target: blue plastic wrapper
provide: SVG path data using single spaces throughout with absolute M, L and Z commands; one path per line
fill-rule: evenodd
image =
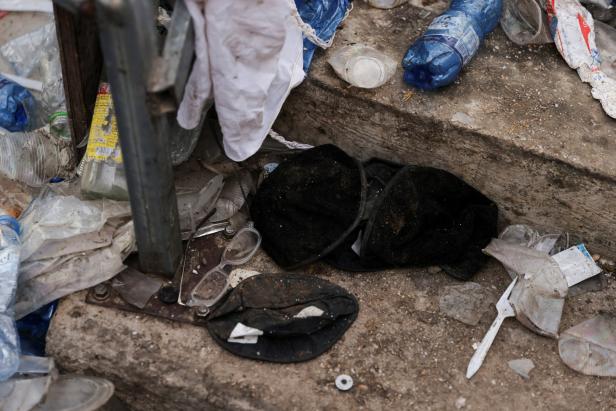
M 35 108 L 35 101 L 30 92 L 23 87 L 0 75 L 0 127 L 12 132 L 26 131 L 30 124 L 30 120 Z
M 50 322 L 57 308 L 57 300 L 46 305 L 17 321 L 17 329 L 20 339 L 21 351 L 21 355 L 45 356 L 46 337 Z
M 334 35 L 336 30 L 343 20 L 350 6 L 350 0 L 295 0 L 296 6 L 302 20 L 313 28 L 318 38 L 324 42 L 328 42 Z M 304 38 L 303 70 L 307 73 L 308 71 L 317 46 L 307 38 Z
M 497 25 L 500 19 L 502 4 L 502 0 L 453 0 L 448 10 L 432 21 L 425 33 L 411 45 L 404 58 L 402 63 L 404 70 L 404 80 L 409 84 L 424 90 L 431 90 L 451 84 L 458 76 L 463 66 L 467 64 L 477 52 L 482 41 Z

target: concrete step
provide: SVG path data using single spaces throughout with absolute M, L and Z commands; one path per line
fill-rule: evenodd
M 63 370 L 106 377 L 115 383 L 117 396 L 136 411 L 249 410 L 332 410 L 456 410 L 456 402 L 465 401 L 468 410 L 549 410 L 616 409 L 616 387 L 611 379 L 584 376 L 568 368 L 559 358 L 556 340 L 537 336 L 512 319 L 505 321 L 482 367 L 472 380 L 465 379 L 467 364 L 473 353 L 473 343 L 479 343 L 496 315 L 493 307 L 486 309 L 478 326 L 469 326 L 443 315 L 439 309 L 439 298 L 445 287 L 460 283 L 441 272 L 423 269 L 397 270 L 376 273 L 354 274 L 336 271 L 322 264 L 315 264 L 302 271 L 307 275 L 317 275 L 345 288 L 357 297 L 361 308 L 357 320 L 331 350 L 311 361 L 298 364 L 277 364 L 260 362 L 234 356 L 218 346 L 204 328 L 88 304 L 83 291 L 61 301 L 47 337 L 47 350 Z M 609 276 L 602 291 L 567 298 L 561 328 L 565 329 L 595 315 L 599 310 L 616 311 L 616 278 Z M 506 288 L 510 278 L 496 261 L 491 261 L 474 279 L 496 296 Z M 508 368 L 507 361 L 529 357 L 536 366 L 527 382 Z M 263 272 L 279 272 L 278 268 L 262 253 L 258 253 L 247 268 Z M 334 380 L 339 374 L 350 374 L 354 380 L 354 388 L 347 392 L 336 391 Z
M 421 9 L 409 6 L 388 10 L 371 9 L 362 2 L 356 2 L 354 10 L 337 34 L 333 47 L 316 58 L 308 78 L 291 94 L 274 129 L 291 139 L 316 144 L 332 142 L 362 159 L 377 156 L 403 162 L 438 167 L 453 172 L 492 198 L 500 207 L 502 222 L 528 223 L 541 228 L 567 230 L 581 235 L 595 252 L 616 258 L 616 217 L 616 121 L 604 114 L 599 102 L 592 98 L 590 90 L 564 62 L 553 45 L 519 47 L 508 41 L 500 28 L 490 35 L 478 55 L 465 69 L 455 84 L 436 92 L 422 92 L 403 84 L 401 67 L 387 85 L 373 90 L 363 90 L 350 86 L 338 78 L 326 61 L 328 55 L 346 44 L 361 43 L 374 47 L 400 61 L 412 40 L 422 32 L 434 16 Z

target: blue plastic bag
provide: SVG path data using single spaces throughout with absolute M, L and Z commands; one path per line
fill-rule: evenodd
M 30 92 L 23 87 L 12 81 L 0 75 L 0 127 L 12 132 L 26 131 L 30 125 L 30 122 L 34 112 L 35 105 L 35 101 Z
M 477 52 L 482 41 L 496 26 L 501 18 L 502 0 L 453 0 L 448 10 L 433 21 L 424 34 L 411 45 L 404 58 L 402 63 L 404 70 L 404 80 L 409 84 L 424 90 L 431 90 L 445 86 L 455 81 L 461 70 L 472 58 Z
M 21 355 L 45 356 L 46 338 L 51 319 L 55 313 L 58 302 L 54 301 L 29 314 L 16 322 L 18 334 L 20 339 Z
M 324 43 L 328 43 L 333 37 L 337 28 L 344 19 L 350 7 L 350 0 L 295 0 L 296 6 L 301 17 L 304 22 L 311 26 L 319 40 Z M 308 72 L 317 44 L 313 43 L 309 38 L 304 37 L 304 59 L 303 68 L 305 72 Z

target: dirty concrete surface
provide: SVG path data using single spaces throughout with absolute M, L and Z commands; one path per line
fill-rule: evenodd
M 439 292 L 446 286 L 460 283 L 435 269 L 409 269 L 359 274 L 341 272 L 318 263 L 305 269 L 306 275 L 317 275 L 344 287 L 357 296 L 361 307 L 358 319 L 331 350 L 310 362 L 286 365 L 258 362 L 233 356 L 216 345 L 204 328 L 86 304 L 84 292 L 66 298 L 60 305 L 48 335 L 48 351 L 65 370 L 103 376 L 115 382 L 118 396 L 136 410 L 351 410 L 455 410 L 463 401 L 467 410 L 575 410 L 584 409 L 609 410 L 616 408 L 616 387 L 611 379 L 580 375 L 566 367 L 558 356 L 557 341 L 533 334 L 513 319 L 506 320 L 482 367 L 472 380 L 465 379 L 466 368 L 473 351 L 472 345 L 480 341 L 496 315 L 494 308 L 485 313 L 477 326 L 469 326 L 443 315 L 439 309 Z M 610 274 L 602 291 L 567 298 L 561 331 L 592 316 L 601 310 L 616 311 L 616 279 Z M 506 288 L 510 278 L 493 259 L 473 280 L 497 294 Z M 536 367 L 525 381 L 508 366 L 508 360 L 530 358 Z M 261 252 L 246 268 L 267 272 L 280 270 Z M 338 392 L 333 382 L 338 374 L 350 374 L 355 381 L 350 392 Z

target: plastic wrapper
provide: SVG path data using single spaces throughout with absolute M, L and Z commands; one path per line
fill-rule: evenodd
M 332 43 L 337 29 L 351 10 L 352 4 L 350 0 L 295 0 L 297 11 L 301 20 L 302 31 L 304 32 L 303 49 L 303 70 L 307 73 L 309 70 L 311 62 L 317 47 L 326 48 L 330 47 Z
M 126 257 L 136 249 L 133 225 L 131 221 L 118 228 L 114 235 L 112 246 L 97 249 L 86 253 L 79 253 L 63 257 L 63 261 L 55 268 L 19 284 L 15 307 L 16 318 L 21 318 L 50 302 L 75 292 L 88 288 L 112 278 L 126 268 L 123 262 Z
M 553 42 L 547 23 L 547 15 L 544 8 L 537 0 L 503 0 L 503 9 L 500 23 L 503 30 L 511 41 L 520 45 L 549 43 Z
M 397 64 L 393 59 L 381 52 L 373 48 L 362 45 L 356 44 L 337 49 L 327 60 L 339 77 L 352 85 L 362 88 L 375 88 L 384 84 L 392 77 L 396 70 Z
M 555 44 L 559 52 L 570 67 L 576 70 L 581 80 L 591 85 L 593 97 L 600 101 L 605 112 L 612 118 L 616 118 L 616 80 L 609 77 L 602 71 L 600 52 L 596 45 L 594 21 L 590 13 L 576 0 L 547 0 L 546 8 L 552 36 L 555 40 Z
M 559 340 L 559 354 L 564 363 L 571 368 L 581 373 L 588 375 L 616 377 L 616 317 L 612 314 L 601 314 L 564 331 Z
M 53 13 L 53 4 L 51 0 L 0 0 L 0 10 L 7 11 L 23 11 L 44 12 Z
M 65 103 L 64 91 L 59 50 L 55 29 L 55 22 L 51 22 L 30 33 L 16 38 L 6 43 L 0 47 L 0 56 L 8 62 L 18 76 L 40 81 L 43 83 L 43 92 L 32 92 L 38 104 L 35 115 L 35 119 L 30 129 L 41 127 L 47 123 L 50 116 L 58 111 L 64 111 Z
M 561 318 L 565 300 L 568 290 L 568 284 L 556 261 L 548 255 L 539 251 L 512 244 L 500 239 L 494 239 L 483 252 L 499 260 L 506 268 L 518 274 L 519 278 L 511 293 L 509 300 L 515 311 L 516 317 L 526 327 L 541 335 L 557 338 Z

